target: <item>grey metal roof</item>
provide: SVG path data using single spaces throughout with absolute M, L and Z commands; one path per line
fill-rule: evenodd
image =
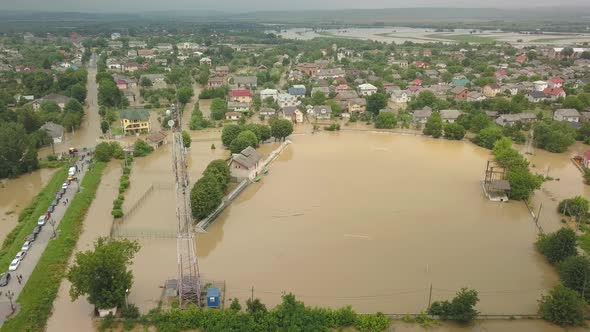
M 556 111 L 555 109 L 554 115 L 558 115 L 568 117 L 575 117 L 580 116 L 579 112 L 575 109 L 557 109 Z
M 64 127 L 58 124 L 56 124 L 52 122 L 47 122 L 39 128 L 47 132 L 50 137 L 55 138 L 62 137 L 64 133 Z
M 251 147 L 249 146 L 243 150 L 238 154 L 233 154 L 232 159 L 236 162 L 248 168 L 250 168 L 256 165 L 256 163 L 262 159 L 263 155 Z

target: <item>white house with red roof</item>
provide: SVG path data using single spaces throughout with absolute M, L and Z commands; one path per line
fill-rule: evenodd
M 417 61 L 413 63 L 415 64 L 414 65 L 419 68 L 428 68 L 429 66 L 430 65 L 426 62 L 422 61 Z
M 411 83 L 411 84 L 421 86 L 423 82 L 421 79 L 418 78 L 414 80 Z
M 549 88 L 561 88 L 565 82 L 562 78 L 558 77 L 554 77 L 550 79 L 549 79 L 547 83 Z
M 527 61 L 528 59 L 528 57 L 524 54 L 522 55 L 520 55 L 516 57 L 516 62 L 521 63 L 521 64 Z
M 566 96 L 566 92 L 561 88 L 552 88 L 548 87 L 543 90 L 543 92 L 547 98 L 550 98 L 551 100 L 555 100 L 561 97 L 565 98 Z
M 252 101 L 252 95 L 250 91 L 251 90 L 243 89 L 232 89 L 230 93 L 230 101 L 234 101 L 244 103 L 251 103 Z

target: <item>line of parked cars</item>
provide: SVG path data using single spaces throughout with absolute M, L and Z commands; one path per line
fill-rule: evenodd
M 9 272 L 7 272 L 0 274 L 0 287 L 7 286 L 11 279 L 11 275 L 10 272 L 16 271 L 29 250 L 44 226 L 50 218 L 55 209 L 66 192 L 68 186 L 71 181 L 68 181 L 63 183 L 60 190 L 56 194 L 54 199 L 51 203 L 44 215 L 39 216 L 36 227 L 34 228 L 33 232 L 25 237 L 25 241 L 20 250 L 12 261 L 9 266 Z

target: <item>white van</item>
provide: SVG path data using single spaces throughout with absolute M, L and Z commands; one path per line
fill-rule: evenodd
M 72 176 L 76 174 L 77 169 L 76 166 L 71 166 L 73 167 L 70 167 L 68 172 L 68 176 Z

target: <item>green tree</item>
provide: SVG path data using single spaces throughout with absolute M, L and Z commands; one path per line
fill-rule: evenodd
M 367 99 L 366 110 L 371 113 L 375 115 L 378 115 L 380 110 L 385 108 L 386 107 L 388 102 L 387 97 L 384 93 L 376 93 L 371 95 L 366 98 Z
M 290 135 L 293 131 L 293 126 L 292 122 L 286 119 L 278 119 L 270 122 L 271 133 L 274 138 L 279 140 L 283 140 Z
M 590 204 L 588 200 L 581 196 L 575 196 L 575 197 L 562 200 L 558 206 L 558 212 L 564 215 L 569 216 L 587 216 L 589 212 Z
M 465 130 L 460 124 L 454 123 L 449 123 L 444 126 L 444 136 L 446 139 L 455 140 L 462 140 L 465 135 Z
M 110 127 L 108 123 L 109 122 L 107 122 L 103 120 L 102 122 L 101 120 L 101 130 L 103 134 L 106 134 Z
M 178 88 L 177 93 L 177 99 L 179 103 L 183 104 L 187 104 L 194 95 L 193 87 L 186 85 Z
M 311 101 L 312 105 L 322 105 L 325 103 L 326 99 L 326 98 L 325 94 L 321 91 L 316 91 L 311 97 Z
M 224 117 L 227 110 L 227 106 L 225 100 L 224 100 L 220 98 L 214 98 L 212 101 L 210 108 L 211 110 L 211 117 L 215 120 L 222 120 Z
M 242 130 L 239 125 L 231 124 L 223 127 L 222 132 L 222 137 L 221 135 L 223 145 L 227 147 L 229 147 L 232 141 L 239 135 Z
M 243 150 L 249 146 L 255 148 L 258 144 L 258 139 L 255 133 L 249 130 L 246 130 L 241 132 L 231 143 L 230 146 L 230 151 L 233 153 L 239 153 Z
M 552 121 L 548 122 L 539 122 L 534 126 L 533 135 L 533 140 L 536 146 L 551 152 L 560 153 L 566 151 L 568 147 L 572 145 L 575 141 L 577 134 L 576 130 L 572 126 L 565 122 Z
M 428 311 L 429 314 L 438 316 L 445 320 L 452 320 L 464 323 L 470 322 L 475 319 L 478 313 L 475 308 L 476 305 L 479 300 L 477 291 L 464 288 L 462 288 L 456 295 L 451 302 L 447 301 L 434 301 Z
M 190 202 L 191 200 L 191 208 L 193 216 L 198 219 L 202 219 L 206 217 L 220 205 L 223 197 L 223 193 L 218 182 L 214 177 L 208 176 L 204 176 L 195 183 L 191 191 Z
M 231 179 L 231 173 L 228 165 L 225 161 L 221 159 L 217 159 L 210 162 L 204 171 L 202 176 L 206 176 L 215 178 L 219 185 L 222 191 L 225 192 L 228 186 Z
M 375 128 L 382 129 L 392 129 L 396 127 L 397 123 L 397 119 L 394 113 L 388 112 L 383 112 L 378 115 L 377 116 L 375 120 Z
M 423 132 L 426 135 L 431 136 L 435 138 L 438 138 L 442 136 L 443 129 L 442 131 L 443 124 L 440 113 L 438 112 L 433 112 L 431 116 L 428 119 L 425 125 Z
M 560 263 L 558 265 L 558 271 L 563 285 L 576 291 L 584 297 L 587 302 L 590 301 L 590 259 L 586 256 L 570 256 Z
M 145 156 L 153 152 L 154 148 L 151 146 L 145 141 L 141 139 L 137 139 L 134 143 L 133 153 L 135 157 L 136 156 L 140 157 Z
M 123 96 L 122 92 L 118 89 L 116 85 L 112 79 L 104 79 L 99 82 L 98 97 L 98 101 L 99 105 L 109 107 L 120 107 L 124 105 L 123 101 Z
M 133 283 L 133 276 L 128 267 L 132 262 L 134 255 L 139 251 L 140 247 L 137 242 L 133 242 L 128 240 L 118 240 L 103 238 L 99 238 L 94 245 L 94 250 L 77 253 L 75 259 L 74 264 L 69 270 L 67 274 L 67 278 L 71 283 L 70 294 L 72 301 L 83 295 L 87 295 L 89 302 L 99 309 L 106 309 L 116 307 L 120 307 L 125 303 L 126 290 L 130 289 Z
M 241 311 L 242 308 L 240 304 L 238 299 L 237 298 L 233 298 L 230 305 L 230 309 L 237 312 Z
M 585 304 L 582 298 L 577 292 L 562 285 L 559 285 L 552 289 L 549 295 L 543 296 L 539 302 L 539 312 L 542 318 L 560 326 L 575 326 L 582 325 L 584 321 L 585 309 Z
M 184 148 L 188 148 L 191 146 L 192 140 L 191 136 L 187 131 L 183 130 L 182 132 L 183 146 Z
M 68 112 L 81 113 L 83 114 L 83 107 L 81 103 L 76 99 L 73 99 L 73 98 L 69 100 L 64 107 L 64 111 Z
M 77 100 L 82 104 L 85 100 L 87 95 L 87 91 L 86 87 L 82 84 L 78 83 L 70 87 L 69 93 L 70 97 L 71 97 Z
M 37 149 L 34 142 L 30 140 L 24 128 L 21 124 L 4 122 L 0 121 L 0 178 L 13 177 L 26 172 L 29 172 L 38 168 Z
M 536 244 L 537 249 L 545 256 L 551 264 L 556 264 L 571 256 L 577 255 L 576 242 L 576 235 L 574 231 L 568 228 L 563 228 L 553 233 L 545 234 L 541 235 Z

